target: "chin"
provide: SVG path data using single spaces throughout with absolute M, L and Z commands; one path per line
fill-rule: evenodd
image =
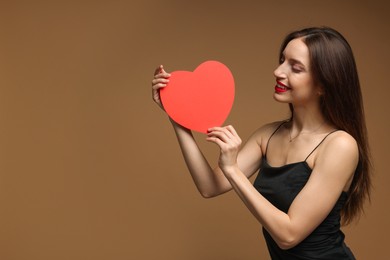
M 274 93 L 273 96 L 274 100 L 281 103 L 291 103 L 290 100 L 289 100 L 281 95 L 276 93 Z

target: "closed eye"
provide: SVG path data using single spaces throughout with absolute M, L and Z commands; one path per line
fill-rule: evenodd
M 294 66 L 293 64 L 292 69 L 292 71 L 296 73 L 299 73 L 305 71 L 299 66 Z
M 300 61 L 294 60 L 293 59 L 289 61 L 289 62 L 291 66 L 293 71 L 296 72 L 301 72 L 306 71 L 305 67 Z

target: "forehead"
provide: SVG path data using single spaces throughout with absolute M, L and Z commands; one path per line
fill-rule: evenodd
M 300 61 L 305 64 L 309 64 L 309 58 L 310 60 L 309 54 L 309 50 L 308 48 L 301 38 L 297 38 L 290 41 L 285 48 L 283 52 L 283 55 L 288 59 L 295 59 Z

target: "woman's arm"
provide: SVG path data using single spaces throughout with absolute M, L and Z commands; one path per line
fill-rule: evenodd
M 209 135 L 209 141 L 214 142 L 221 148 L 220 167 L 236 192 L 251 212 L 271 235 L 277 244 L 283 249 L 287 249 L 296 245 L 309 235 L 326 217 L 334 206 L 340 195 L 350 182 L 358 162 L 358 150 L 356 142 L 351 136 L 344 132 L 338 132 L 329 137 L 318 150 L 315 162 L 311 176 L 308 182 L 294 200 L 287 214 L 279 210 L 263 197 L 253 186 L 240 170 L 235 161 L 235 151 L 237 151 L 236 143 L 235 139 L 239 138 L 234 131 L 228 128 L 214 128 Z
M 173 126 L 177 137 L 178 142 L 186 164 L 196 186 L 201 195 L 205 198 L 213 197 L 228 191 L 232 188 L 230 184 L 222 172 L 218 167 L 214 169 L 211 168 L 210 165 L 199 148 L 190 130 L 183 127 L 171 120 Z
M 232 186 L 218 166 L 213 169 L 199 148 L 190 130 L 183 127 L 171 120 L 174 129 L 186 164 L 197 188 L 203 197 L 208 198 L 216 196 L 226 192 L 232 189 Z M 260 145 L 261 141 L 261 134 L 264 130 L 258 130 L 252 135 L 238 154 L 237 159 L 237 165 L 246 178 L 252 175 L 259 167 L 260 161 L 262 154 Z M 155 102 L 163 109 L 158 90 L 165 87 L 169 81 L 170 74 L 164 71 L 163 67 L 161 66 L 156 69 L 154 78 L 152 82 L 152 95 Z

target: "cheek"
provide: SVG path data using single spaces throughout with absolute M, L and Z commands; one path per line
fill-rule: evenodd
M 290 86 L 295 90 L 304 91 L 308 90 L 311 88 L 312 84 L 311 80 L 306 77 L 302 77 L 296 76 L 290 78 L 289 81 Z
M 318 88 L 314 86 L 313 82 L 311 79 L 303 78 L 301 79 L 296 79 L 291 81 L 291 85 L 293 88 L 293 95 L 297 97 L 304 98 L 308 99 L 314 97 L 314 96 L 318 96 L 318 92 L 319 92 Z

